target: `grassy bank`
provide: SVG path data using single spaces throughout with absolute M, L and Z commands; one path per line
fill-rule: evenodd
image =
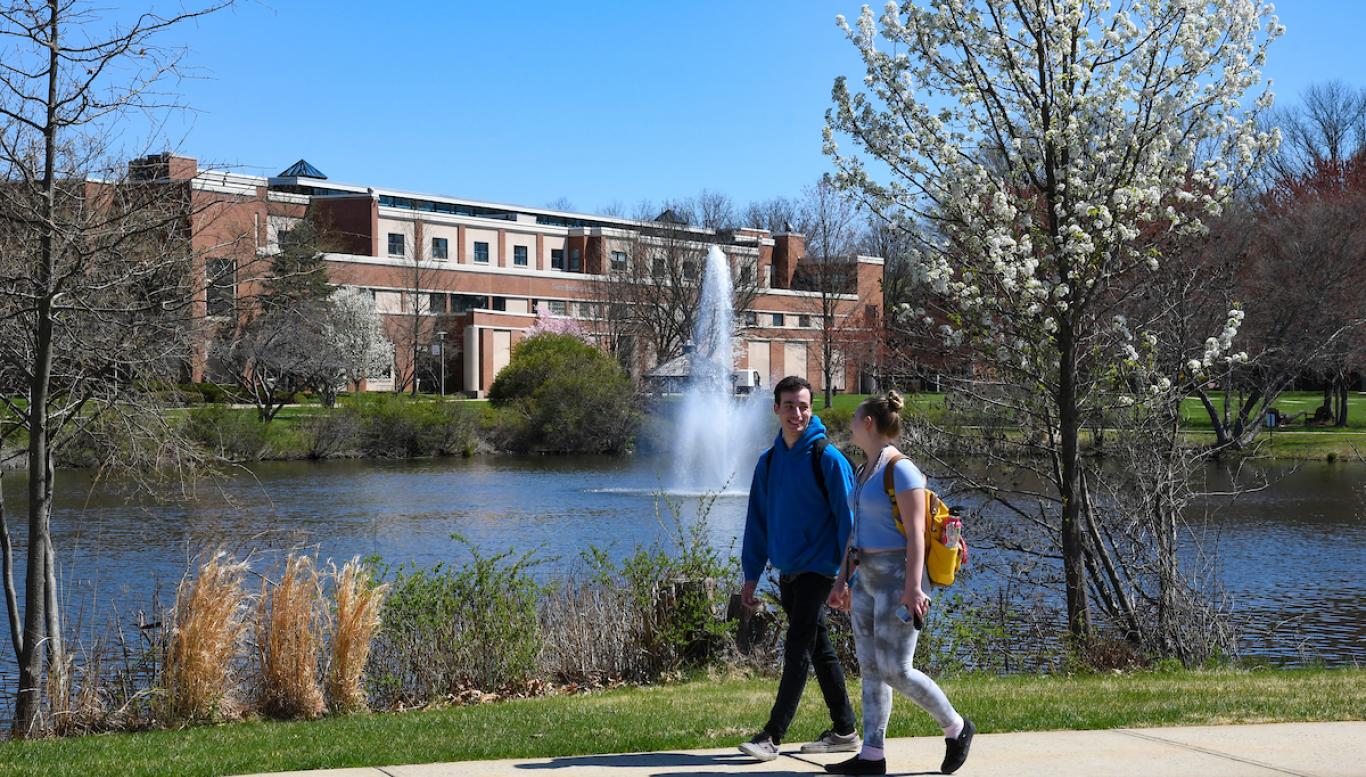
M 587 695 L 546 697 L 448 709 L 333 718 L 309 723 L 243 723 L 193 729 L 0 744 L 0 775 L 214 775 L 284 770 L 502 758 L 541 757 L 731 746 L 752 733 L 763 722 L 774 697 L 775 679 L 704 679 L 660 687 L 623 689 Z M 1041 730 L 1359 719 L 1366 694 L 1366 669 L 1301 669 L 1249 671 L 1232 670 L 1055 677 L 957 677 L 943 683 L 956 706 L 986 733 Z M 900 698 L 889 729 L 889 736 L 939 736 L 929 717 Z M 827 725 L 814 683 L 809 689 L 788 740 L 812 738 Z M 858 687 L 851 684 L 851 696 L 858 704 Z
M 300 404 L 285 406 L 271 423 L 261 423 L 253 406 L 204 404 L 167 410 L 173 418 L 194 423 L 211 433 L 190 436 L 212 453 L 236 461 L 336 458 L 386 458 L 503 451 L 514 436 L 509 428 L 510 415 L 497 413 L 486 400 L 379 394 L 341 396 L 337 406 L 329 409 L 306 397 Z M 1275 404 L 1286 416 L 1297 416 L 1296 421 L 1273 432 L 1263 430 L 1249 454 L 1292 460 L 1354 461 L 1366 456 L 1366 394 L 1355 393 L 1347 427 L 1309 426 L 1304 422 L 1323 401 L 1319 392 L 1287 392 Z M 824 408 L 821 396 L 815 399 L 816 409 L 838 442 L 846 442 L 854 410 L 867 394 L 837 394 L 830 408 Z M 1197 399 L 1188 398 L 1182 406 L 1182 430 L 1189 444 L 1202 447 L 1215 441 L 1209 417 Z M 937 422 L 945 414 L 945 394 L 920 393 L 906 395 L 908 411 Z M 91 466 L 110 457 L 106 449 L 63 451 L 61 466 Z M 26 442 L 21 429 L 11 434 L 6 447 L 14 453 Z M 412 440 L 395 440 L 392 431 L 401 428 L 411 432 Z M 364 435 L 367 424 L 379 430 Z M 1083 435 L 1083 444 L 1089 444 L 1089 429 Z M 18 457 L 7 466 L 21 466 Z
M 1322 394 L 1318 392 L 1286 392 L 1279 397 L 1275 405 L 1286 417 L 1298 416 L 1295 422 L 1272 431 L 1264 430 L 1256 440 L 1255 454 L 1290 460 L 1356 460 L 1366 455 L 1366 393 L 1353 392 L 1350 401 L 1349 421 L 1347 427 L 1309 426 L 1305 422 L 1322 403 Z M 1203 406 L 1197 398 L 1189 397 L 1182 404 L 1182 429 L 1187 440 L 1193 445 L 1209 445 L 1215 440 L 1212 424 Z M 821 397 L 816 399 L 816 413 L 838 432 L 847 428 L 854 410 L 866 395 L 836 395 L 831 408 L 825 410 Z M 945 394 L 912 394 L 905 397 L 911 411 L 936 420 L 942 415 Z M 1090 439 L 1088 430 L 1084 435 L 1083 445 Z

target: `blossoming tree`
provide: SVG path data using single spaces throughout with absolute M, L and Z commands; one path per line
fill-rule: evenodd
M 1232 352 L 1242 310 L 1229 310 L 1226 325 L 1193 354 L 1171 354 L 1165 306 L 1136 303 L 1163 273 L 1167 252 L 1199 236 L 1277 137 L 1256 120 L 1272 97 L 1260 74 L 1268 46 L 1282 31 L 1270 7 L 1253 0 L 938 0 L 888 4 L 879 16 L 866 6 L 855 23 L 837 20 L 867 67 L 860 86 L 836 79 L 824 145 L 837 170 L 832 177 L 893 227 L 911 234 L 917 279 L 924 287 L 924 304 L 904 304 L 898 312 L 904 326 L 934 326 L 947 343 L 970 354 L 972 367 L 957 386 L 1019 429 L 1007 456 L 1042 482 L 1007 501 L 999 484 L 978 484 L 982 490 L 1050 533 L 1061 562 L 1069 634 L 1083 640 L 1090 630 L 1088 589 L 1129 629 L 1140 629 L 1139 602 L 1121 573 L 1106 574 L 1104 527 L 1088 527 L 1081 443 L 1087 428 L 1103 429 L 1118 418 L 1169 418 L 1206 367 L 1241 357 Z

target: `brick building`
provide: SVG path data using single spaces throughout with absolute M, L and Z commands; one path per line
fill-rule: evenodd
M 262 264 L 305 220 L 328 235 L 327 270 L 332 283 L 369 289 L 395 334 L 410 326 L 415 308 L 420 320 L 422 353 L 439 352 L 447 361 L 447 389 L 483 397 L 518 342 L 541 314 L 579 319 L 583 329 L 594 334 L 606 326 L 603 295 L 608 279 L 634 257 L 667 239 L 696 247 L 701 252 L 716 244 L 730 258 L 738 277 L 751 281 L 736 368 L 756 370 L 770 381 L 787 374 L 804 374 L 818 391 L 823 388 L 820 349 L 821 294 L 801 288 L 810 268 L 803 235 L 754 229 L 720 231 L 683 224 L 667 212 L 650 222 L 337 183 L 303 160 L 270 178 L 202 170 L 194 159 L 166 154 L 137 160 L 130 165 L 134 178 L 185 187 L 194 205 L 188 230 L 203 273 L 229 281 L 212 286 L 197 303 L 212 322 L 255 294 Z M 826 295 L 842 345 L 833 382 L 837 389 L 856 388 L 864 368 L 853 332 L 876 333 L 882 313 L 882 258 L 855 256 L 840 258 L 841 293 Z M 367 383 L 371 390 L 389 390 L 413 376 L 411 348 L 399 346 L 391 375 Z M 639 375 L 660 360 L 643 345 L 629 359 Z M 202 345 L 188 368 L 194 381 L 205 378 L 206 362 Z

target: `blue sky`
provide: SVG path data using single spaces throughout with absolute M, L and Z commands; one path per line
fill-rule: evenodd
M 173 120 L 168 130 L 174 146 L 206 163 L 255 174 L 274 174 L 302 156 L 336 180 L 530 205 L 566 198 L 581 210 L 691 195 L 704 188 L 725 192 L 738 202 L 794 194 L 828 168 L 819 139 L 832 81 L 837 74 L 859 75 L 857 58 L 832 21 L 836 14 L 857 15 L 858 3 L 745 0 L 733 2 L 379 2 L 276 0 L 270 5 L 248 0 L 236 8 L 179 31 L 199 76 L 176 87 L 195 113 Z M 1274 80 L 1279 104 L 1291 103 L 1306 85 L 1334 78 L 1366 86 L 1366 4 L 1355 0 L 1287 0 L 1277 8 L 1288 34 L 1275 45 L 1265 74 Z

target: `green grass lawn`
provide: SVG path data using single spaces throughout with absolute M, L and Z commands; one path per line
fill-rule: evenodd
M 1333 459 L 1354 460 L 1366 455 L 1366 393 L 1353 392 L 1349 401 L 1349 422 L 1346 428 L 1326 426 L 1305 426 L 1302 418 L 1289 426 L 1277 428 L 1274 433 L 1263 431 L 1258 438 L 1258 453 L 1278 458 L 1299 459 Z M 1206 412 L 1198 399 L 1191 397 L 1184 400 L 1182 407 L 1183 430 L 1191 443 L 1208 443 L 1214 440 L 1212 425 Z M 1318 392 L 1285 392 L 1274 405 L 1288 416 L 1306 411 L 1310 416 L 1322 403 L 1322 394 Z M 944 394 L 921 393 L 904 395 L 907 405 L 915 411 L 928 414 L 932 418 L 943 406 Z M 867 395 L 855 394 L 843 394 L 834 396 L 833 407 L 836 418 L 849 416 Z M 824 410 L 822 398 L 816 397 L 817 416 Z
M 1348 426 L 1344 429 L 1328 426 L 1304 426 L 1304 418 L 1297 419 L 1292 425 L 1277 430 L 1277 434 L 1287 431 L 1305 432 L 1319 434 L 1340 434 L 1345 431 L 1366 432 L 1366 393 L 1351 392 L 1349 396 Z M 1285 392 L 1272 404 L 1286 416 L 1304 413 L 1310 418 L 1316 409 L 1322 405 L 1322 392 Z M 1208 430 L 1213 428 L 1207 413 L 1197 398 L 1189 397 L 1182 404 L 1183 427 L 1189 430 Z M 1211 396 L 1217 409 L 1222 413 L 1222 394 Z M 1230 405 L 1236 409 L 1239 399 L 1234 394 Z
M 252 722 L 181 730 L 0 743 L 0 775 L 214 775 L 270 771 L 503 758 L 524 758 L 732 746 L 751 735 L 765 720 L 777 685 L 772 679 L 725 679 L 621 690 L 569 697 L 560 696 L 440 710 L 341 717 L 306 723 Z M 1366 669 L 1300 669 L 1290 670 L 1173 672 L 1061 677 L 958 677 L 942 683 L 955 705 L 985 733 L 1041 730 L 1360 719 L 1366 694 Z M 905 699 L 897 699 L 889 736 L 940 736 L 931 718 Z M 828 723 L 813 682 L 788 739 L 795 742 L 816 736 Z M 858 687 L 851 683 L 850 695 L 858 704 Z

